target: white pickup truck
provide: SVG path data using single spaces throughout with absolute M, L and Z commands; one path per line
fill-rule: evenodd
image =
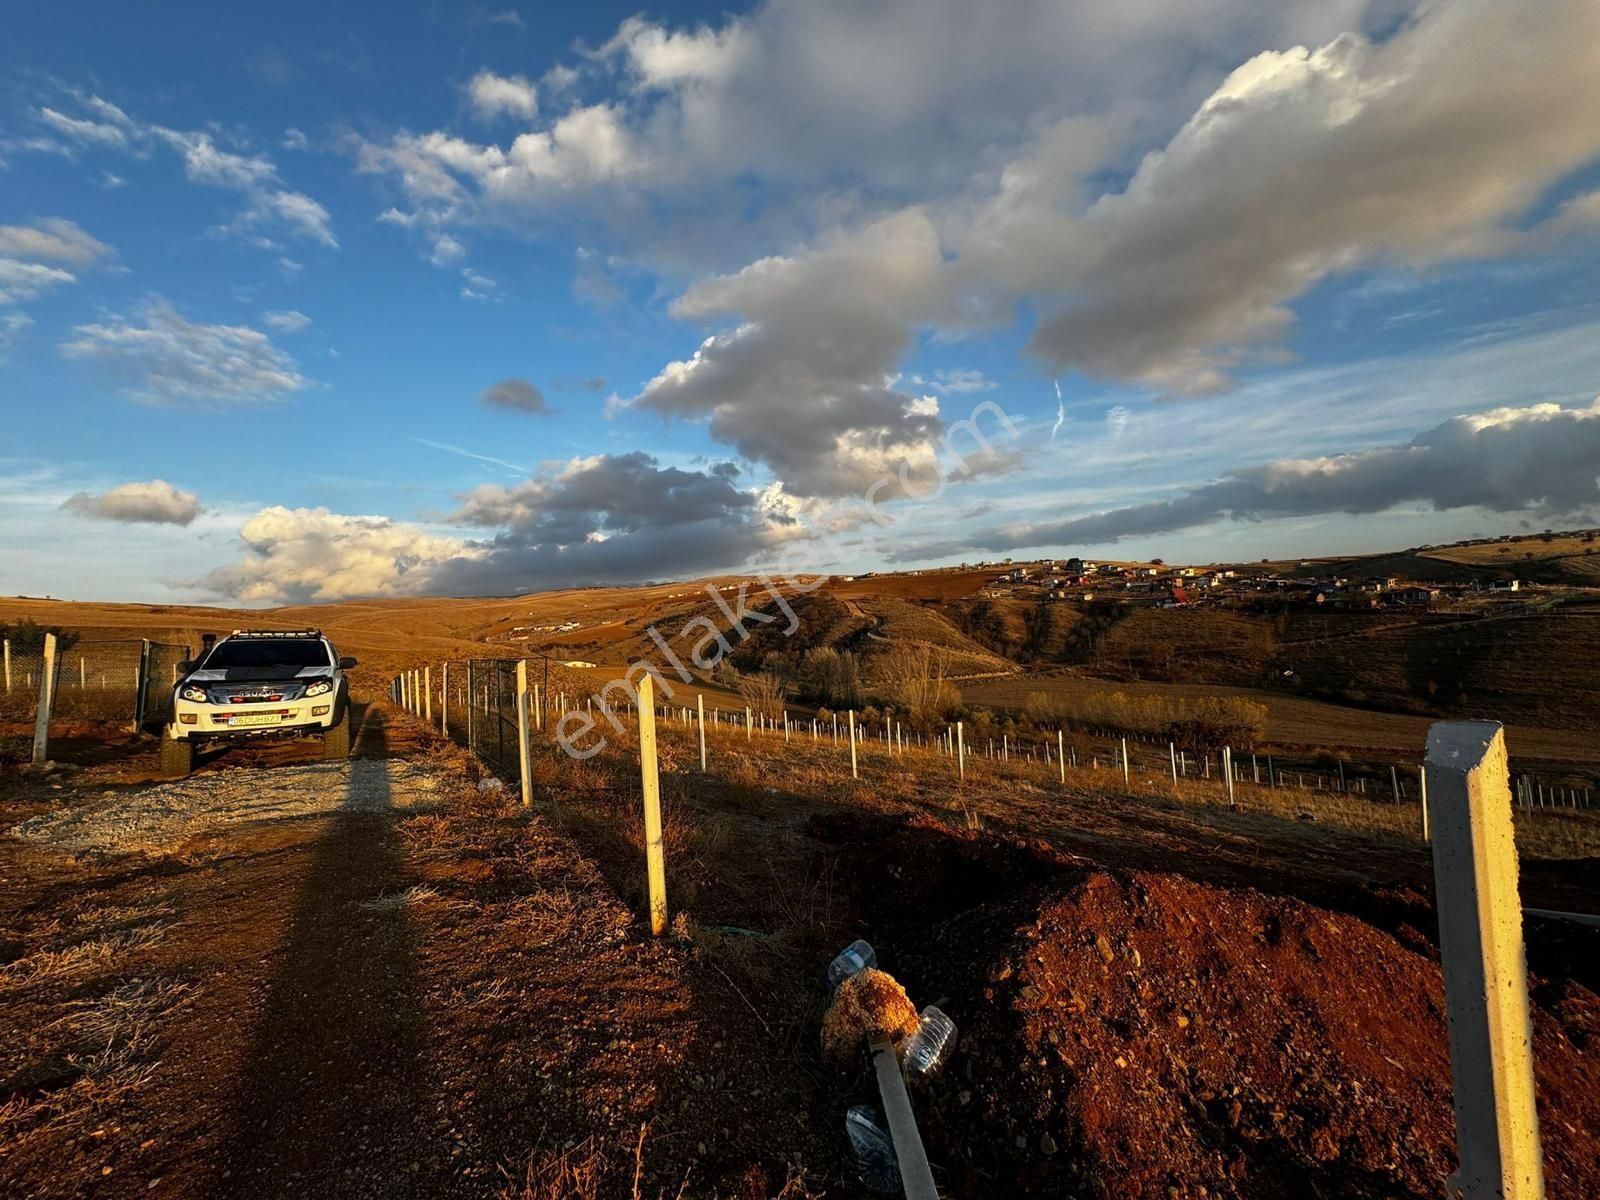
M 238 630 L 219 640 L 208 640 L 200 659 L 180 664 L 174 699 L 174 718 L 166 727 L 161 750 L 161 771 L 168 777 L 182 777 L 192 770 L 195 751 L 204 744 L 270 737 L 322 736 L 324 759 L 341 759 L 349 755 L 349 688 L 344 672 L 357 665 L 355 658 L 340 658 L 321 631 Z

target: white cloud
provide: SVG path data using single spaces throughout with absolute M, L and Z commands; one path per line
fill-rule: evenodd
M 198 584 L 212 593 L 242 602 L 279 604 L 327 601 L 369 596 L 415 595 L 427 592 L 436 573 L 448 562 L 476 557 L 480 552 L 460 539 L 431 534 L 418 527 L 381 516 L 336 514 L 325 508 L 308 509 L 273 506 L 254 514 L 239 531 L 244 553 L 240 562 L 213 570 Z
M 111 249 L 71 221 L 60 218 L 45 218 L 20 226 L 0 226 L 0 256 L 43 262 L 62 262 L 75 267 L 83 267 L 111 254 Z
M 497 281 L 491 277 L 472 268 L 462 268 L 461 275 L 464 282 L 459 292 L 462 298 L 479 301 L 487 301 L 499 299 L 499 286 Z
M 126 392 L 146 402 L 177 404 L 240 404 L 274 398 L 310 387 L 293 358 L 273 345 L 267 335 L 250 327 L 189 322 L 163 300 L 154 299 L 130 314 L 118 315 L 105 322 L 76 326 L 73 339 L 61 344 L 66 357 L 98 363 L 122 380 Z
M 65 510 L 90 518 L 123 523 L 144 523 L 189 526 L 202 511 L 198 495 L 178 489 L 160 478 L 144 482 L 133 482 L 115 486 L 100 494 L 77 492 L 60 505 Z
M 309 149 L 309 140 L 303 131 L 294 127 L 289 127 L 285 131 L 281 140 L 282 148 L 293 151 L 305 151 Z
M 0 257 L 0 305 L 16 303 L 33 298 L 45 290 L 66 283 L 75 282 L 76 278 L 71 272 L 44 264 L 24 262 L 15 259 Z
M 448 234 L 441 234 L 435 239 L 429 257 L 430 262 L 435 266 L 446 267 L 460 261 L 466 255 L 466 249 L 460 241 Z
M 662 89 L 677 85 L 716 83 L 726 80 L 751 48 L 751 37 L 745 24 L 735 21 L 719 30 L 704 27 L 692 32 L 673 32 L 638 15 L 623 21 L 616 34 L 600 51 L 602 56 L 621 55 L 642 87 Z
M 1073 200 L 1081 171 L 1034 159 L 1013 164 L 973 228 L 961 237 L 962 271 L 975 282 L 1038 298 L 1046 310 L 1030 345 L 1057 370 L 1072 368 L 1179 392 L 1212 392 L 1229 386 L 1229 368 L 1258 359 L 1295 319 L 1288 305 L 1318 281 L 1351 268 L 1398 261 L 1415 267 L 1529 249 L 1516 226 L 1550 187 L 1600 155 L 1600 127 L 1586 115 L 1600 109 L 1600 9 L 1588 0 L 1556 0 L 1540 7 L 1538 21 L 1493 0 L 1427 5 L 1416 20 L 1382 43 L 1345 33 L 1321 46 L 1260 53 L 1232 72 L 1165 146 L 1147 155 L 1124 188 L 1088 200 Z M 1582 205 L 1562 218 L 1576 228 L 1588 227 Z
M 33 319 L 24 313 L 12 312 L 0 316 L 0 365 L 7 361 L 8 352 L 21 341 L 27 330 L 34 325 Z
M 1217 481 L 1189 489 L 1176 497 L 1046 524 L 1026 523 L 978 536 L 973 543 L 988 549 L 1107 544 L 1127 538 L 1172 532 L 1222 520 L 1247 521 L 1325 514 L 1376 514 L 1403 504 L 1424 504 L 1438 511 L 1476 507 L 1499 513 L 1529 512 L 1552 516 L 1591 510 L 1600 500 L 1600 399 L 1580 408 L 1544 403 L 1450 418 L 1406 442 L 1316 458 L 1280 459 L 1227 472 Z
M 740 324 L 706 338 L 692 358 L 667 364 L 631 403 L 662 414 L 709 421 L 710 436 L 771 467 L 792 495 L 833 497 L 860 493 L 877 479 L 906 468 L 908 478 L 925 479 L 934 463 L 933 440 L 942 428 L 936 406 L 892 386 L 897 361 L 910 345 L 909 320 L 934 320 L 943 314 L 942 263 L 936 231 L 924 213 L 909 211 L 803 255 L 763 259 L 730 276 L 712 277 L 693 286 L 671 306 L 675 316 L 699 319 L 732 312 Z
M 476 74 L 466 87 L 468 98 L 475 113 L 484 120 L 492 120 L 503 115 L 530 120 L 538 114 L 537 88 L 523 76 L 504 76 L 485 70 Z
M 24 225 L 0 225 L 0 305 L 18 304 L 54 287 L 75 282 L 78 277 L 65 267 L 83 268 L 112 253 L 110 249 L 71 221 L 59 218 L 43 218 Z
M 38 109 L 38 119 L 74 153 L 78 150 L 114 151 L 145 157 L 160 147 L 174 151 L 182 158 L 186 178 L 195 183 L 239 193 L 245 206 L 218 231 L 226 234 L 243 234 L 269 249 L 273 245 L 270 234 L 278 233 L 331 248 L 338 246 L 327 210 L 317 200 L 285 186 L 272 160 L 263 154 L 240 153 L 220 146 L 212 132 L 179 130 L 156 123 L 141 121 L 99 96 L 75 91 L 70 94 L 82 113 L 76 116 L 47 106 Z M 292 141 L 297 129 L 285 136 Z
M 311 319 L 297 310 L 285 310 L 283 311 L 270 311 L 262 314 L 262 323 L 268 327 L 287 334 L 298 333 L 309 327 L 312 323 Z

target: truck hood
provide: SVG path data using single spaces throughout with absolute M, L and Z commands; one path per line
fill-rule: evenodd
M 258 683 L 300 681 L 308 681 L 318 678 L 331 678 L 333 674 L 332 666 L 318 666 L 299 668 L 287 666 L 266 666 L 198 670 L 185 677 L 184 682 L 198 684 L 221 683 Z

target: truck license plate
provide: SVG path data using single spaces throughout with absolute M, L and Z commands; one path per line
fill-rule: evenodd
M 253 713 L 251 714 L 238 714 L 232 719 L 232 724 L 236 726 L 257 726 L 277 724 L 280 720 L 280 713 Z

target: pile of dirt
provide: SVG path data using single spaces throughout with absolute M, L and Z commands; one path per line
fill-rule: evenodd
M 1210 886 L 1173 875 L 1109 871 L 981 834 L 960 835 L 912 825 L 881 840 L 870 856 L 902 863 L 895 903 L 874 908 L 881 950 L 896 949 L 889 964 L 919 1004 L 935 999 L 961 1026 L 960 1049 L 919 1101 L 929 1147 L 952 1194 L 965 1196 L 1059 1195 L 1161 1200 L 1177 1197 L 1438 1197 L 1455 1162 L 1450 1063 L 1441 972 L 1427 943 L 1410 947 L 1357 918 L 1247 889 Z M 1600 1000 L 1576 982 L 1535 981 L 1535 1046 L 1548 1193 L 1553 1198 L 1600 1196 Z

